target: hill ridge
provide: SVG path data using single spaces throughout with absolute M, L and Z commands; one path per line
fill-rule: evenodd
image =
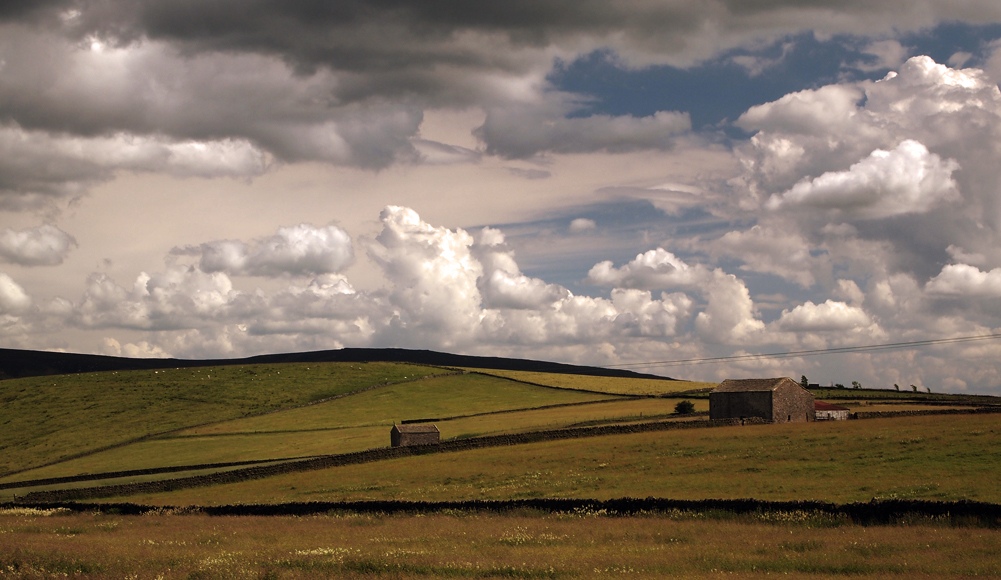
M 261 364 L 331 362 L 396 362 L 437 366 L 478 368 L 500 370 L 512 370 L 608 377 L 674 380 L 668 377 L 625 370 L 524 359 L 462 355 L 435 351 L 395 348 L 361 348 L 269 354 L 233 359 L 151 359 L 0 348 L 0 379 L 110 371 L 142 370 Z

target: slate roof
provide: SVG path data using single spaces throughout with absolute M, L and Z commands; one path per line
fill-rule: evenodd
M 719 384 L 712 392 L 716 393 L 723 392 L 759 392 L 774 391 L 783 382 L 788 381 L 801 388 L 800 384 L 787 377 L 779 377 L 781 378 L 758 379 L 728 379 Z
M 403 425 L 394 425 L 394 428 L 400 433 L 436 433 L 440 431 L 435 424 L 405 424 Z

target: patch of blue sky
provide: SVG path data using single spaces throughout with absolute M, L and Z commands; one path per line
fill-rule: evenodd
M 734 138 L 745 134 L 730 124 L 751 106 L 775 100 L 788 93 L 844 81 L 882 78 L 891 67 L 880 66 L 879 57 L 865 51 L 876 39 L 839 35 L 821 40 L 810 32 L 782 39 L 760 50 L 735 49 L 714 59 L 686 69 L 667 66 L 655 66 L 631 70 L 616 63 L 615 55 L 607 51 L 596 51 L 574 61 L 558 63 L 549 79 L 555 89 L 575 93 L 587 97 L 573 116 L 598 114 L 648 116 L 660 110 L 688 112 L 696 131 L 722 130 Z M 906 56 L 925 54 L 945 64 L 955 55 L 969 54 L 964 66 L 978 66 L 988 55 L 990 42 L 1001 37 L 1001 25 L 976 26 L 962 23 L 947 23 L 925 31 L 903 34 L 896 38 L 906 51 Z
M 754 223 L 737 225 L 722 219 L 699 207 L 685 208 L 674 214 L 665 213 L 645 199 L 617 199 L 611 201 L 566 208 L 540 219 L 525 222 L 490 225 L 504 232 L 508 244 L 516 253 L 516 261 L 525 274 L 563 285 L 578 295 L 608 295 L 609 289 L 599 288 L 583 283 L 590 268 L 600 261 L 610 260 L 619 268 L 633 259 L 637 254 L 661 247 L 690 263 L 707 262 L 708 256 L 686 250 L 684 245 L 675 244 L 675 240 L 686 238 L 716 238 L 734 229 L 742 229 Z M 570 223 L 577 218 L 591 219 L 596 225 L 593 229 L 575 233 L 570 230 Z

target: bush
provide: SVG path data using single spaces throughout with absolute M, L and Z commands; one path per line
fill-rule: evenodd
M 689 414 L 695 412 L 695 404 L 688 400 L 684 400 L 676 404 L 674 411 L 677 414 Z

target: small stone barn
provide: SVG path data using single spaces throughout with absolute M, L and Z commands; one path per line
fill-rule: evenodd
M 770 422 L 779 423 L 815 421 L 814 395 L 791 378 L 786 378 L 725 380 L 710 393 L 710 420 L 757 418 Z
M 434 444 L 438 444 L 440 439 L 440 433 L 436 425 L 432 424 L 406 424 L 394 425 L 391 431 L 391 443 L 392 447 Z
M 849 410 L 848 408 L 820 401 L 815 401 L 814 405 L 815 411 L 815 420 L 819 421 L 830 420 L 847 420 L 849 417 Z

